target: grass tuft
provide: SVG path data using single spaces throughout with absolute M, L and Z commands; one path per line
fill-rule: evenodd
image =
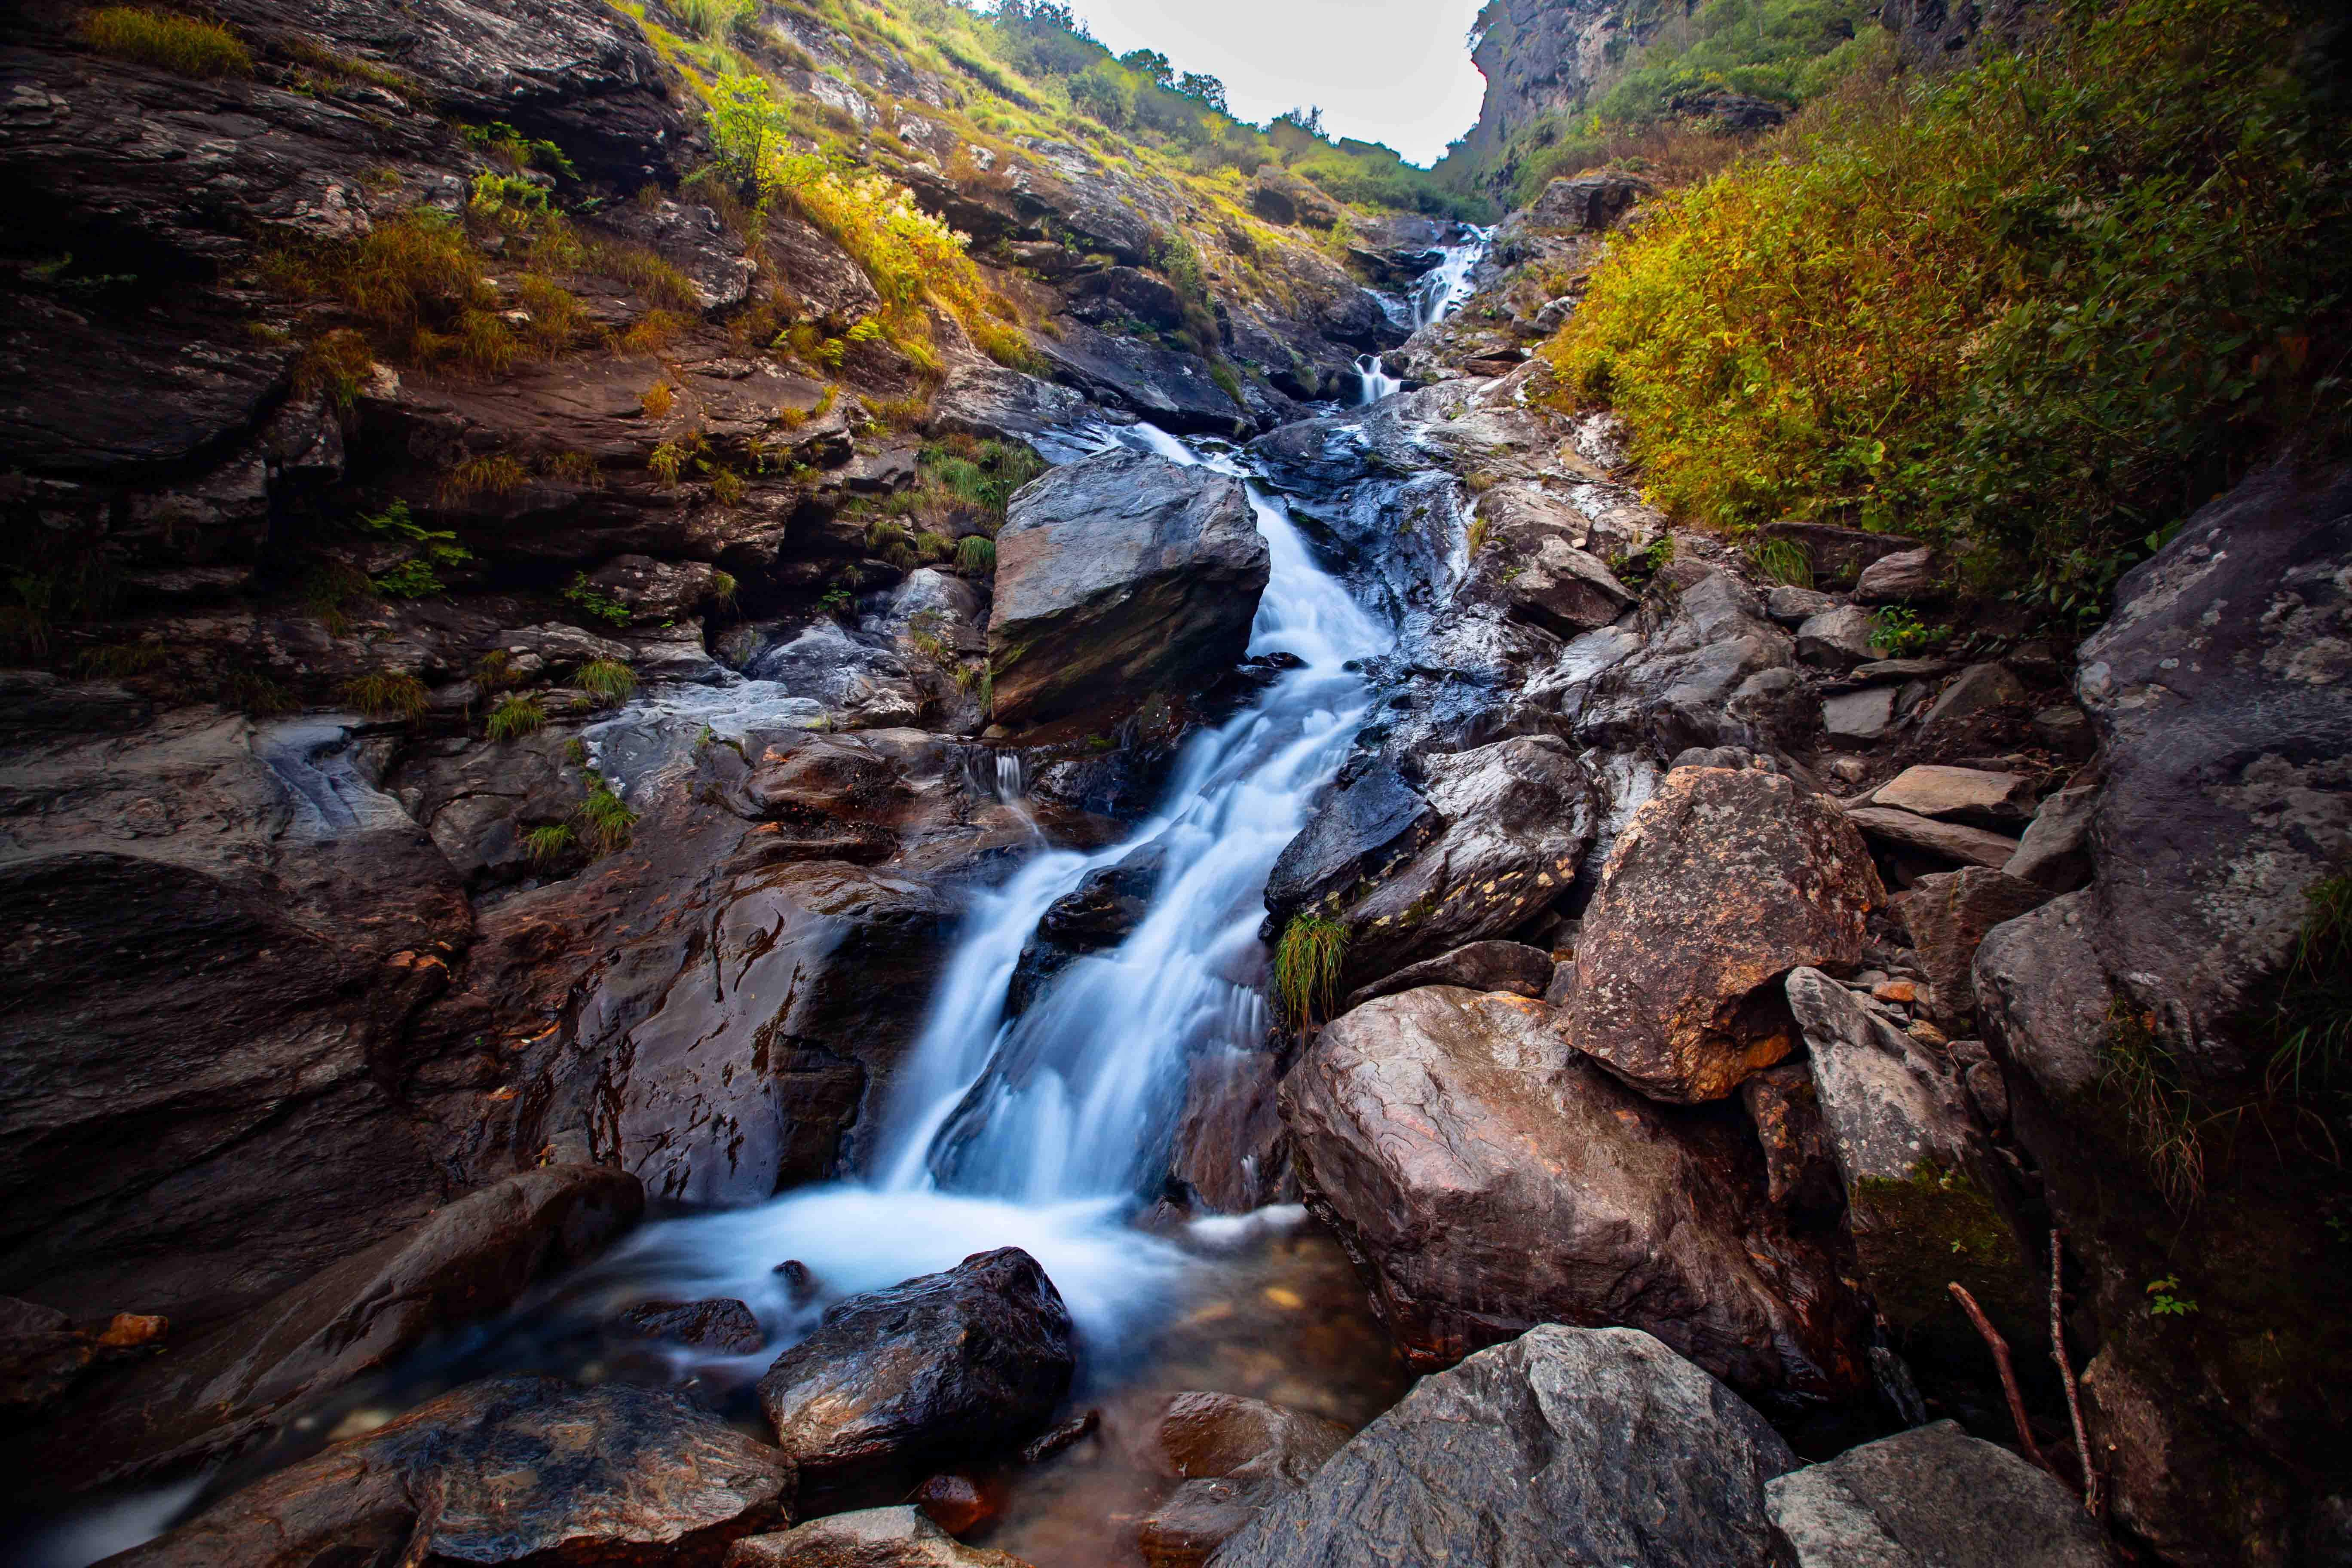
M 548 716 L 536 697 L 509 694 L 500 700 L 489 715 L 487 723 L 487 734 L 492 742 L 508 742 L 541 731 L 548 721 Z
M 247 46 L 227 29 L 216 23 L 152 8 L 116 5 L 102 7 L 84 16 L 80 28 L 83 38 L 98 52 L 186 75 L 204 78 L 250 77 L 255 66 Z
M 1293 916 L 1285 928 L 1277 944 L 1274 968 L 1276 998 L 1282 1016 L 1295 1029 L 1311 1026 L 1318 1013 L 1327 1019 L 1336 1004 L 1336 986 L 1345 963 L 1349 932 L 1343 923 L 1322 916 L 1304 913 Z
M 534 866 L 546 867 L 561 862 L 577 847 L 578 837 L 569 824 L 553 824 L 530 829 L 524 837 L 524 847 L 529 859 Z
M 373 718 L 413 721 L 423 716 L 428 707 L 426 688 L 415 675 L 402 671 L 380 670 L 361 676 L 345 683 L 341 689 L 345 700 Z
M 623 701 L 636 689 L 637 681 L 630 666 L 617 659 L 599 658 L 582 664 L 574 674 L 574 683 L 596 700 L 600 706 L 610 706 Z
M 1759 575 L 1770 583 L 1810 588 L 1813 583 L 1813 570 L 1810 553 L 1803 544 L 1792 540 L 1759 537 L 1747 546 L 1747 554 Z

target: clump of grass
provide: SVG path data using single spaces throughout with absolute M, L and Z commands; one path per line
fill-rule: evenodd
M 577 835 L 570 825 L 561 823 L 531 828 L 524 837 L 524 847 L 527 857 L 533 865 L 542 867 L 554 865 L 569 856 L 578 846 Z
M 1798 541 L 1775 538 L 1759 538 L 1748 544 L 1746 552 L 1758 573 L 1770 583 L 1810 588 L 1813 582 L 1813 570 L 1810 552 Z
M 719 505 L 730 507 L 740 505 L 745 494 L 746 485 L 741 475 L 728 468 L 719 467 L 711 470 L 710 479 L 713 498 Z
M 739 587 L 738 580 L 730 573 L 721 570 L 714 572 L 710 585 L 710 598 L 723 607 L 731 609 L 734 605 Z
M 2134 1143 L 2147 1162 L 2159 1191 L 2175 1208 L 2185 1208 L 2203 1194 L 2207 1163 L 2198 1104 L 2157 1036 L 2154 1015 L 2136 1011 L 2119 998 L 2111 1003 L 2102 1063 L 2102 1086 L 2118 1100 Z
M 960 540 L 956 545 L 955 559 L 956 569 L 964 575 L 977 577 L 992 574 L 996 567 L 997 552 L 995 542 L 986 536 L 973 535 Z
M 345 682 L 341 689 L 344 699 L 372 718 L 413 721 L 423 716 L 428 706 L 427 691 L 423 682 L 412 673 L 394 670 L 376 670 Z
M 537 698 L 520 694 L 509 694 L 500 700 L 489 715 L 487 723 L 487 734 L 492 742 L 508 742 L 541 731 L 548 721 L 548 716 Z
M 514 493 L 530 483 L 530 470 L 516 458 L 502 453 L 465 459 L 444 475 L 437 490 L 437 498 L 444 505 L 464 502 L 482 496 L 501 497 Z
M 696 37 L 713 41 L 721 41 L 749 22 L 756 11 L 755 0 L 668 0 L 668 7 Z
M 1491 536 L 1490 520 L 1482 514 L 1474 518 L 1465 533 L 1465 550 L 1467 554 L 1473 558 L 1476 557 L 1487 543 Z
M 226 28 L 210 21 L 147 7 L 115 5 L 102 7 L 85 16 L 79 27 L 83 37 L 98 52 L 184 74 L 202 78 L 250 77 L 254 68 L 253 58 L 244 43 Z
M 321 561 L 305 579 L 302 591 L 306 605 L 332 637 L 349 636 L 352 626 L 351 612 L 353 605 L 364 603 L 375 590 L 371 579 L 356 566 L 337 558 Z
M 647 457 L 647 468 L 657 479 L 664 489 L 673 489 L 677 485 L 687 457 L 686 449 L 677 443 L 665 442 L 656 446 Z
M 2267 1089 L 2275 1096 L 2298 1098 L 2333 1087 L 2347 1070 L 2347 1044 L 2352 1044 L 2352 874 L 2341 874 L 2317 881 L 2305 890 L 2306 914 L 2268 1022 L 2273 1048 L 2265 1077 Z
M 642 411 L 647 417 L 656 419 L 666 418 L 674 407 L 675 395 L 667 382 L 656 382 L 642 394 L 639 401 Z
M 1283 1016 L 1296 1029 L 1309 1026 L 1318 1013 L 1328 1018 L 1336 1002 L 1336 985 L 1344 966 L 1349 939 L 1348 928 L 1339 921 L 1319 915 L 1301 913 L 1290 918 L 1277 943 L 1274 969 L 1276 998 Z
M 298 705 L 290 693 L 266 673 L 246 668 L 231 668 L 221 673 L 216 689 L 216 700 L 221 707 L 258 718 L 293 711 Z
M 574 683 L 602 705 L 612 705 L 624 700 L 636 689 L 637 682 L 631 667 L 622 661 L 609 658 L 599 658 L 582 664 L 574 674 Z
M 586 829 L 588 837 L 599 855 L 611 854 L 629 846 L 633 829 L 639 818 L 601 778 L 596 778 L 579 813 Z
M 323 392 L 338 408 L 347 412 L 354 405 L 359 391 L 374 367 L 373 354 L 363 334 L 352 329 L 333 329 L 307 343 L 294 371 L 294 385 L 299 393 Z
M 597 460 L 593 455 L 584 451 L 569 450 L 552 454 L 542 458 L 541 462 L 541 472 L 548 477 L 588 489 L 602 489 L 604 481 Z

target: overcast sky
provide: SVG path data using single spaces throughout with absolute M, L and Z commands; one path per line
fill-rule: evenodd
M 1206 72 L 1223 79 L 1235 115 L 1260 123 L 1287 108 L 1320 105 L 1329 132 L 1384 142 L 1415 163 L 1429 164 L 1476 119 L 1484 83 L 1467 57 L 1466 36 L 1481 0 L 1072 0 L 1073 8 L 1114 52 L 1150 47 L 1167 54 L 1177 71 Z

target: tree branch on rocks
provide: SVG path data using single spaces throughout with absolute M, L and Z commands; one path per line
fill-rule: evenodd
M 2077 1383 L 2065 1348 L 2063 1321 L 2063 1229 L 2053 1228 L 2050 1237 L 2051 1268 L 2052 1277 L 2050 1300 L 2052 1356 L 2058 1368 L 2068 1405 L 2073 1435 L 2082 1470 L 2084 1507 L 2095 1519 L 2102 1513 L 2102 1476 L 2094 1465 L 2079 1399 Z
M 2033 1436 L 2015 1373 L 2010 1348 L 1966 1288 L 1955 1281 L 1947 1286 L 1987 1343 L 1994 1358 L 2023 1457 L 2063 1481 L 2063 1478 L 2041 1450 Z

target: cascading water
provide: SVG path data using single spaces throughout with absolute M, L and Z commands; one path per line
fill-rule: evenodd
M 650 1225 L 597 1270 L 612 1289 L 738 1297 L 751 1304 L 779 1334 L 797 1336 L 818 1305 L 788 1306 L 771 1270 L 782 1258 L 802 1260 L 832 1297 L 892 1284 L 992 1246 L 1024 1246 L 1061 1289 L 1098 1363 L 1172 1306 L 1188 1254 L 1123 1223 L 1164 1163 L 1191 1056 L 1260 1041 L 1265 1025 L 1259 925 L 1265 877 L 1346 753 L 1370 699 L 1353 665 L 1382 650 L 1390 637 L 1315 561 L 1281 503 L 1254 488 L 1248 492 L 1270 554 L 1270 578 L 1253 628 L 1251 654 L 1286 654 L 1298 660 L 1253 706 L 1188 744 L 1160 811 L 1124 842 L 1090 854 L 1046 849 L 974 905 L 888 1103 L 870 1182 L 796 1191 L 761 1206 Z M 1007 994 L 1023 947 L 1048 907 L 1088 874 L 1149 847 L 1163 866 L 1147 916 L 1122 945 L 1074 962 L 1018 1019 L 1005 1019 Z M 1118 431 L 1117 439 L 1186 464 L 1204 460 L 1154 426 Z
M 1441 262 L 1420 279 L 1412 297 L 1415 329 L 1441 321 L 1457 308 L 1472 290 L 1471 274 L 1488 251 L 1492 230 L 1466 225 L 1463 226 L 1467 237 L 1444 247 Z
M 1376 354 L 1364 354 L 1358 357 L 1356 366 L 1360 379 L 1357 406 L 1368 406 L 1398 391 L 1402 384 L 1401 381 L 1386 374 L 1382 357 Z

